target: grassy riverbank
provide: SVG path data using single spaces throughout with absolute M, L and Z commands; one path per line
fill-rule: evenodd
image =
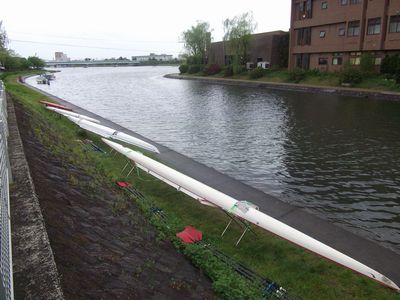
M 175 232 L 190 224 L 203 231 L 205 239 L 218 249 L 266 277 L 273 279 L 294 294 L 306 299 L 398 299 L 398 294 L 365 277 L 361 276 L 306 251 L 255 227 L 257 238 L 248 232 L 237 248 L 235 244 L 241 233 L 241 229 L 236 226 L 230 228 L 222 240 L 219 235 L 228 221 L 226 215 L 215 209 L 204 206 L 163 183 L 141 172 L 134 172 L 127 178 L 121 177 L 121 171 L 126 162 L 125 158 L 120 155 L 105 155 L 91 151 L 75 141 L 85 135 L 75 124 L 45 109 L 39 104 L 39 100 L 49 100 L 43 95 L 17 83 L 18 74 L 6 77 L 6 88 L 38 122 L 34 122 L 34 131 L 38 139 L 56 155 L 86 171 L 93 179 L 86 188 L 95 189 L 108 181 L 110 189 L 115 189 L 113 181 L 122 179 L 131 182 L 150 201 L 146 203 L 136 202 L 160 230 L 159 239 L 173 239 L 177 246 L 209 275 L 213 279 L 215 292 L 222 297 L 239 299 L 244 298 L 253 299 L 256 295 L 261 296 L 261 288 L 232 274 L 229 268 L 220 264 L 205 250 L 195 246 L 186 247 L 177 243 L 174 237 Z M 113 211 L 129 210 L 129 203 L 132 199 L 122 193 L 113 204 Z M 168 217 L 169 223 L 166 227 L 148 211 L 151 206 L 161 207 Z M 97 136 L 88 133 L 88 137 L 103 148 L 108 149 Z M 81 184 L 71 175 L 70 181 L 75 184 Z
M 344 87 L 341 83 L 342 78 L 341 72 L 333 73 L 314 71 L 304 71 L 298 70 L 289 72 L 285 69 L 280 69 L 276 70 L 264 70 L 259 72 L 261 77 L 257 78 L 252 78 L 251 72 L 246 71 L 240 74 L 229 76 L 225 76 L 224 69 L 217 74 L 208 76 L 203 72 L 191 74 L 186 73 L 181 75 L 186 75 L 211 78 L 223 78 L 237 80 L 248 80 L 256 82 L 271 83 L 280 83 L 295 84 L 319 87 Z M 400 92 L 400 85 L 393 79 L 389 79 L 385 76 L 381 74 L 369 74 L 368 76 L 360 74 L 361 80 L 344 86 L 350 88 L 384 92 L 384 91 L 395 92 Z

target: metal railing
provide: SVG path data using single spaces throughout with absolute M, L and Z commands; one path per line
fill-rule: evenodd
M 8 150 L 7 139 L 8 135 L 7 114 L 7 110 L 6 95 L 3 83 L 0 80 L 0 236 L 0 299 L 14 299 L 13 282 L 12 256 L 11 239 L 10 211 L 9 190 L 9 185 L 11 180 L 11 176 L 8 155 Z

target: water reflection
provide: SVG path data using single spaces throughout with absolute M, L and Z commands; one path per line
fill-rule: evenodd
M 247 183 L 293 204 L 303 207 L 400 252 L 400 154 L 400 103 L 384 102 L 335 96 L 272 91 L 265 89 L 218 85 L 192 81 L 164 79 L 163 74 L 177 72 L 177 68 L 168 67 L 63 69 L 51 86 L 41 86 L 47 91 L 114 121 L 124 126 Z
M 363 229 L 365 235 L 398 248 L 400 240 L 400 228 L 399 217 L 400 213 L 399 186 L 400 178 L 399 174 L 400 162 L 398 150 L 400 145 L 400 104 L 394 103 L 314 95 L 310 97 L 286 102 L 290 112 L 287 125 L 287 139 L 284 144 L 286 154 L 284 163 L 290 176 L 285 181 L 287 188 L 283 193 L 291 201 L 319 212 L 327 218 L 357 230 Z

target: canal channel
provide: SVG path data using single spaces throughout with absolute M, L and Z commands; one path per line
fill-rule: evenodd
M 95 68 L 65 68 L 56 74 L 57 79 L 49 85 L 37 85 L 34 78 L 29 78 L 28 83 L 110 120 L 246 183 L 293 205 L 304 208 L 309 211 L 400 253 L 400 102 L 383 101 L 323 94 L 310 94 L 231 85 L 212 84 L 203 82 L 170 79 L 164 78 L 165 74 L 178 72 L 176 67 L 101 67 Z

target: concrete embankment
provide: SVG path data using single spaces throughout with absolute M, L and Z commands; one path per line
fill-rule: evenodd
M 94 179 L 93 174 L 86 172 L 82 162 L 72 163 L 69 159 L 70 153 L 48 121 L 26 107 L 17 98 L 10 96 L 9 101 L 15 100 L 15 114 L 10 124 L 13 138 L 19 131 L 23 144 L 19 138 L 18 145 L 10 145 L 10 152 L 15 153 L 12 159 L 17 169 L 12 201 L 14 205 L 12 211 L 15 259 L 15 287 L 17 299 L 63 299 L 62 292 L 66 299 L 215 299 L 211 281 L 174 247 L 170 241 L 156 239 L 157 231 L 146 218 L 141 209 L 132 203 L 132 199 L 119 193 L 112 183 L 105 179 Z M 61 151 L 56 154 L 51 147 L 58 144 Z M 59 295 L 52 293 L 55 279 Z M 53 140 L 50 144 L 46 140 Z M 18 123 L 16 127 L 15 116 Z
M 172 79 L 197 80 L 203 82 L 216 83 L 221 84 L 243 86 L 289 91 L 308 93 L 333 94 L 337 95 L 373 99 L 395 101 L 400 101 L 400 93 L 385 91 L 380 91 L 364 89 L 343 87 L 329 87 L 288 83 L 282 83 L 266 82 L 254 80 L 246 80 L 223 78 L 207 77 L 173 74 L 168 74 L 164 77 Z
M 189 176 L 237 199 L 245 199 L 259 206 L 261 211 L 287 224 L 324 243 L 348 255 L 380 272 L 400 285 L 400 255 L 373 242 L 359 236 L 318 217 L 306 212 L 300 208 L 285 203 L 276 198 L 221 173 L 194 160 L 135 133 L 114 123 L 64 100 L 40 91 L 42 93 L 53 98 L 60 103 L 71 107 L 75 112 L 89 116 L 100 120 L 102 124 L 132 135 L 149 142 L 158 147 L 160 151 L 159 159 L 171 167 Z
M 60 285 L 59 274 L 55 263 L 52 249 L 50 245 L 42 213 L 30 173 L 29 167 L 26 160 L 24 150 L 20 136 L 15 114 L 13 102 L 10 97 L 8 104 L 8 114 L 9 138 L 8 142 L 10 163 L 13 181 L 10 192 L 13 262 L 15 299 L 64 299 L 63 293 Z

